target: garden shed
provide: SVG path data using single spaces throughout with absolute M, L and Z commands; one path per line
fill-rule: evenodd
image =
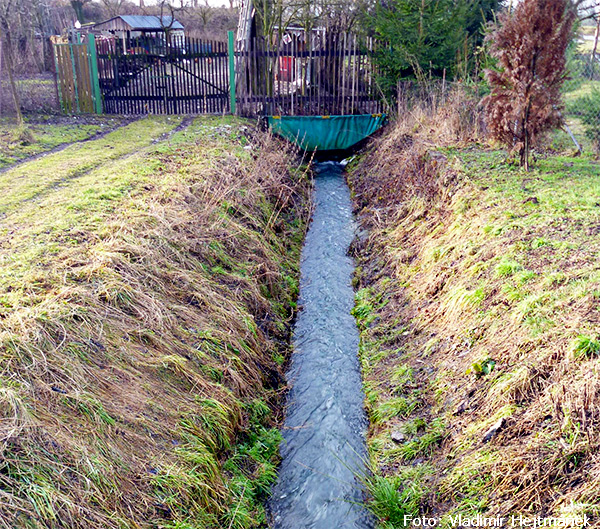
M 95 33 L 98 33 L 106 37 L 112 37 L 118 41 L 122 42 L 125 50 L 130 47 L 131 43 L 140 40 L 147 42 L 154 41 L 155 44 L 162 43 L 168 40 L 172 44 L 179 45 L 183 45 L 185 40 L 184 33 L 184 26 L 177 20 L 170 16 L 136 15 L 120 15 L 103 22 L 96 24 L 93 29 Z

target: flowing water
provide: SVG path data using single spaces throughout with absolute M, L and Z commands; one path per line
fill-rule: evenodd
M 294 334 L 294 352 L 288 377 L 291 386 L 281 449 L 282 461 L 278 482 L 274 488 L 270 505 L 274 529 L 368 529 L 373 525 L 361 504 L 363 497 L 356 473 L 364 473 L 366 420 L 363 408 L 363 395 L 357 354 L 359 337 L 354 318 L 350 313 L 354 303 L 354 294 L 350 283 L 355 263 L 346 253 L 354 236 L 354 223 L 349 190 L 343 178 L 341 165 L 333 162 L 316 164 L 315 195 L 315 210 L 302 255 L 299 311 Z

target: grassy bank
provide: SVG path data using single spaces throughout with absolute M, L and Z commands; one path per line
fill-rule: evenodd
M 363 228 L 369 231 L 355 245 L 359 263 L 355 314 L 361 328 L 361 358 L 370 420 L 369 449 L 374 475 L 370 480 L 370 506 L 384 527 L 403 527 L 404 515 L 429 514 L 442 517 L 442 525 L 450 526 L 450 516 L 498 515 L 557 516 L 568 514 L 597 515 L 600 500 L 598 411 L 600 407 L 599 324 L 600 273 L 597 260 L 600 246 L 600 164 L 590 157 L 571 158 L 551 151 L 540 152 L 534 170 L 528 174 L 506 162 L 506 154 L 472 141 L 444 118 L 421 115 L 416 121 L 403 123 L 374 146 L 351 172 L 350 179 Z
M 206 117 L 178 130 L 179 119 L 155 118 L 136 121 L 108 135 L 16 167 L 0 175 L 2 224 L 0 234 L 0 449 L 0 525 L 12 528 L 247 528 L 259 526 L 265 517 L 261 504 L 274 477 L 279 437 L 271 416 L 277 400 L 297 286 L 299 253 L 306 220 L 308 182 L 303 173 L 289 166 L 293 155 L 239 119 Z

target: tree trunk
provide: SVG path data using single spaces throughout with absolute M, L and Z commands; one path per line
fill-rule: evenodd
M 528 128 L 530 113 L 531 105 L 531 101 L 529 101 L 523 117 L 522 132 L 522 137 L 523 145 L 520 152 L 520 164 L 522 168 L 523 166 L 528 173 L 529 171 L 529 164 L 530 142 L 530 136 Z
M 523 166 L 526 172 L 529 172 L 530 167 L 529 166 L 529 153 L 530 149 L 529 140 L 529 134 L 526 129 L 524 140 L 524 145 L 522 150 L 521 161 L 521 166 Z
M 82 24 L 84 23 L 83 4 L 84 3 L 80 0 L 71 0 L 71 5 L 75 13 L 77 20 Z
M 4 57 L 5 69 L 7 73 L 12 97 L 16 113 L 17 126 L 24 126 L 24 121 L 14 75 L 13 51 L 12 42 L 9 31 L 5 28 L 0 28 L 0 39 L 4 38 L 4 44 L 3 48 L 4 52 Z
M 596 63 L 596 56 L 600 34 L 600 16 L 599 16 L 595 32 L 593 49 L 591 55 L 591 77 L 593 80 L 595 71 Z

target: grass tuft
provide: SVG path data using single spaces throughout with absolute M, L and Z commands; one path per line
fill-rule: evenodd
M 575 358 L 583 358 L 588 359 L 596 357 L 600 354 L 600 340 L 591 338 L 585 335 L 581 335 L 576 338 L 572 344 L 572 350 Z

